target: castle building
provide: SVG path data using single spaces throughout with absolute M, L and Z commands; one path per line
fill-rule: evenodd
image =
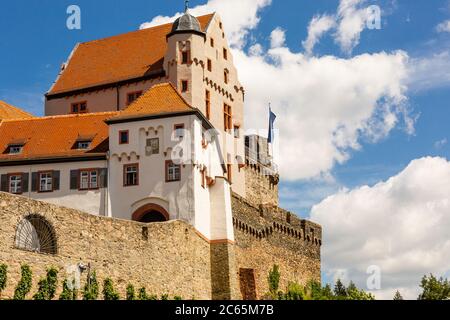
M 207 243 L 208 268 L 205 276 L 210 289 L 196 292 L 200 298 L 253 299 L 262 297 L 267 291 L 266 279 L 269 268 L 278 263 L 286 273 L 283 283 L 290 281 L 305 282 L 310 279 L 320 280 L 321 227 L 311 222 L 297 218 L 294 214 L 279 208 L 277 168 L 269 154 L 267 139 L 256 136 L 244 136 L 244 105 L 245 91 L 238 79 L 238 75 L 219 14 L 194 17 L 187 12 L 172 23 L 76 45 L 45 98 L 45 117 L 36 117 L 0 101 L 0 188 L 6 203 L 11 203 L 11 193 L 24 201 L 23 208 L 43 208 L 40 202 L 52 204 L 47 214 L 54 229 L 65 228 L 76 220 L 81 220 L 77 227 L 88 235 L 94 231 L 83 224 L 91 218 L 77 218 L 63 224 L 57 224 L 67 218 L 54 208 L 84 212 L 103 221 L 96 233 L 101 233 L 110 220 L 151 224 L 153 228 L 168 228 L 166 224 L 182 222 L 186 225 L 185 234 L 192 230 L 198 238 Z M 39 240 L 21 245 L 18 228 L 15 233 L 16 249 L 29 249 L 37 255 L 43 247 Z M 9 210 L 21 221 L 35 221 L 36 215 L 29 216 L 3 204 L 0 210 Z M 160 267 L 150 252 L 152 262 L 142 262 L 148 272 Z M 148 227 L 142 227 L 145 242 L 151 238 Z M 185 250 L 189 244 L 178 243 L 175 250 Z M 47 252 L 64 256 L 56 247 Z M 86 254 L 82 259 L 100 259 Z M 6 235 L 12 232 L 11 228 L 0 231 Z M 187 269 L 195 268 L 195 261 L 187 265 Z

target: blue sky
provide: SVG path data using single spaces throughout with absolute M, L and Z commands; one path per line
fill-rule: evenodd
M 233 14 L 259 18 L 259 24 L 241 26 L 245 41 L 236 47 L 235 55 L 241 61 L 265 63 L 264 67 L 281 73 L 284 66 L 293 62 L 285 57 L 296 56 L 304 67 L 314 62 L 326 66 L 326 56 L 348 65 L 350 70 L 356 67 L 355 59 L 362 57 L 373 58 L 372 66 L 378 62 L 375 55 L 384 52 L 390 59 L 399 49 L 408 57 L 407 68 L 420 71 L 411 73 L 401 84 L 394 80 L 395 84 L 404 87 L 402 107 L 407 109 L 409 119 L 415 120 L 413 132 L 407 131 L 405 121 L 400 120 L 383 137 L 374 140 L 362 133 L 363 129 L 354 130 L 359 147 L 344 147 L 347 158 L 338 164 L 332 156 L 332 165 L 309 169 L 322 174 L 297 174 L 303 179 L 283 179 L 281 185 L 281 205 L 295 211 L 304 217 L 309 217 L 311 208 L 327 197 L 345 189 L 358 191 L 360 186 L 369 185 L 374 193 L 377 189 L 376 185 L 398 175 L 414 160 L 432 156 L 450 160 L 450 89 L 450 32 L 437 32 L 437 26 L 450 19 L 450 0 L 413 1 L 409 0 L 353 0 L 359 8 L 376 4 L 382 9 L 381 30 L 361 30 L 359 41 L 349 53 L 336 44 L 336 31 L 325 32 L 314 48 L 314 58 L 304 58 L 302 43 L 308 36 L 308 26 L 315 15 L 337 15 L 338 5 L 346 0 L 244 0 L 250 8 L 258 7 L 253 14 L 239 7 L 224 9 L 232 12 L 220 12 L 228 26 L 234 23 Z M 150 21 L 157 15 L 172 16 L 183 9 L 183 0 L 162 1 L 132 0 L 127 1 L 95 0 L 58 1 L 50 0 L 18 0 L 5 2 L 0 5 L 0 98 L 40 116 L 43 112 L 43 96 L 54 80 L 61 65 L 67 58 L 76 43 L 105 37 L 138 29 L 142 23 Z M 276 126 L 283 129 L 291 120 L 284 111 L 308 110 L 308 105 L 296 105 L 296 101 L 318 101 L 316 96 L 286 102 L 275 97 L 279 93 L 272 88 L 257 88 L 258 79 L 243 63 L 240 74 L 249 88 L 248 107 L 251 111 L 247 116 L 252 119 L 267 109 L 267 102 L 271 100 L 278 116 Z M 344 269 L 358 279 L 361 270 L 355 271 L 343 261 L 333 261 L 325 250 L 324 254 L 326 278 L 334 277 L 336 269 Z M 82 29 L 70 31 L 66 27 L 66 8 L 72 4 L 80 5 L 82 12 Z M 282 45 L 283 50 L 271 55 L 271 32 L 277 28 L 283 29 L 286 38 Z M 389 283 L 389 289 L 403 287 L 411 293 L 413 284 L 418 282 L 417 275 L 425 270 L 420 268 L 410 279 Z M 374 107 L 379 110 L 387 93 L 382 92 Z M 327 82 L 320 90 L 327 93 L 332 90 L 333 82 Z M 263 52 L 255 57 L 250 54 L 257 43 Z M 437 261 L 435 266 L 425 271 L 445 272 Z M 435 180 L 429 182 L 430 188 L 447 186 Z M 336 100 L 355 92 L 343 91 L 336 94 Z M 342 214 L 327 207 L 330 213 L 326 220 L 332 221 L 333 215 Z M 191 7 L 202 5 L 209 1 L 191 1 Z M 431 161 L 418 163 L 431 171 Z M 320 220 L 326 230 L 332 230 L 334 226 Z M 259 95 L 267 89 L 269 96 L 259 99 Z M 220 0 L 210 0 L 208 5 L 217 6 Z M 354 249 L 355 256 L 364 256 L 360 249 Z M 323 217 L 319 207 L 313 218 Z M 342 82 L 341 75 L 336 74 L 335 84 Z M 345 122 L 347 115 L 341 115 L 338 121 Z M 400 208 L 410 206 L 414 199 L 407 204 L 401 203 Z M 388 82 L 391 74 L 386 74 L 383 81 Z M 349 208 L 358 201 L 345 203 Z M 307 168 L 299 166 L 294 169 L 300 171 Z M 357 245 L 363 248 L 366 239 Z M 368 257 L 363 265 L 372 263 Z M 309 93 L 299 89 L 299 95 Z M 328 240 L 338 241 L 328 234 Z M 311 157 L 310 153 L 298 157 Z M 298 137 L 299 144 L 303 142 L 302 137 Z

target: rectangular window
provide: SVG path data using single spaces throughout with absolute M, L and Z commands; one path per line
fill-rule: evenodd
M 230 105 L 224 104 L 224 129 L 225 131 L 232 130 L 232 109 Z
M 9 183 L 9 193 L 14 194 L 21 194 L 23 189 L 22 188 L 22 174 L 11 174 L 8 179 Z
M 224 80 L 225 84 L 228 84 L 229 80 L 229 74 L 228 70 L 224 70 Z
M 79 177 L 79 189 L 82 190 L 89 190 L 98 189 L 98 171 L 96 170 L 91 170 L 85 169 L 87 170 L 80 170 Z
M 53 190 L 53 173 L 51 172 L 42 172 L 40 173 L 39 174 L 39 192 L 52 192 Z
M 182 51 L 181 54 L 181 64 L 188 64 L 189 62 L 189 52 L 187 51 Z
M 210 38 L 210 46 L 213 47 L 215 46 L 215 42 L 213 38 Z
M 146 154 L 147 156 L 159 154 L 159 138 L 153 138 L 151 139 L 147 139 L 146 146 Z
M 71 107 L 71 113 L 77 114 L 82 113 L 87 113 L 88 111 L 87 106 L 87 102 L 85 101 L 83 102 L 77 102 L 72 104 Z
M 137 164 L 130 164 L 128 165 L 124 165 L 124 185 L 125 187 L 130 186 L 137 186 L 139 183 L 139 165 Z
M 206 96 L 205 102 L 206 108 L 206 116 L 209 121 L 210 119 L 210 113 L 211 109 L 210 111 L 211 106 L 210 95 L 210 91 L 206 90 L 205 96 Z
M 173 161 L 166 161 L 166 182 L 170 182 L 179 181 L 181 180 L 181 166 L 172 162 Z
M 181 92 L 183 93 L 187 93 L 189 90 L 189 84 L 187 80 L 182 80 L 181 83 Z
M 209 59 L 207 61 L 207 70 L 210 72 L 212 72 L 212 61 L 213 60 Z
M 240 127 L 238 126 L 234 126 L 234 137 L 237 139 L 241 138 L 240 137 Z
M 9 152 L 7 152 L 11 155 L 19 154 L 22 153 L 23 147 L 23 145 L 10 145 L 9 148 Z
M 129 105 L 139 98 L 142 94 L 142 91 L 135 91 L 137 92 L 132 92 L 127 94 L 127 105 Z
M 119 144 L 128 144 L 129 142 L 129 131 L 127 130 L 123 130 L 125 131 L 119 131 Z
M 178 139 L 183 139 L 184 135 L 184 131 L 185 127 L 184 124 L 178 124 L 174 126 L 174 130 L 175 138 Z
M 228 60 L 228 50 L 225 48 L 223 48 L 223 56 L 224 60 Z
M 202 169 L 204 170 L 201 170 L 201 184 L 202 188 L 206 188 L 206 169 Z

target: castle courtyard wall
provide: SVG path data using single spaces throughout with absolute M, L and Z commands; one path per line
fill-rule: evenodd
M 136 291 L 145 286 L 148 294 L 168 294 L 172 297 L 177 295 L 187 299 L 212 299 L 211 282 L 210 244 L 199 235 L 192 226 L 180 221 L 173 221 L 164 223 L 146 224 L 95 216 L 74 210 L 0 192 L 0 263 L 8 264 L 8 280 L 6 289 L 2 294 L 2 298 L 12 298 L 15 287 L 20 279 L 20 264 L 28 264 L 33 272 L 33 288 L 28 298 L 37 291 L 37 282 L 45 275 L 47 268 L 54 267 L 59 270 L 60 290 L 62 281 L 66 273 L 66 268 L 80 263 L 91 265 L 91 269 L 96 271 L 100 285 L 107 276 L 112 278 L 122 298 L 125 298 L 126 286 L 130 283 L 135 286 Z M 46 255 L 15 249 L 15 233 L 19 221 L 30 213 L 39 214 L 46 218 L 54 227 L 57 237 L 58 255 Z M 85 281 L 87 273 L 81 274 L 82 286 Z

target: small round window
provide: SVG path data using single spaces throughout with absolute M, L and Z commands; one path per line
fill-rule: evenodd
M 29 251 L 46 254 L 57 254 L 57 242 L 55 233 L 53 227 L 44 217 L 36 214 L 32 214 L 27 216 L 19 222 L 16 232 L 16 239 L 15 244 L 16 248 Z

